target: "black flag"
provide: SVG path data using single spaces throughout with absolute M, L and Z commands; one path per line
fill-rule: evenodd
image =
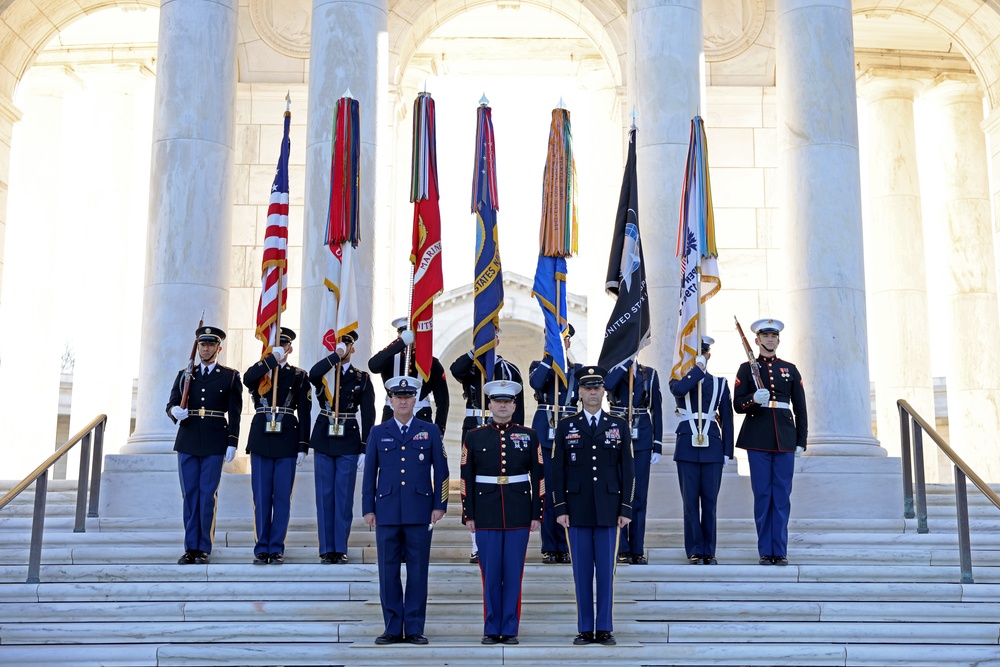
M 635 138 L 637 131 L 633 128 L 630 132 L 628 155 L 617 212 L 606 283 L 606 289 L 618 299 L 606 327 L 604 340 L 598 364 L 610 372 L 624 370 L 643 347 L 650 343 L 650 313 L 638 217 Z

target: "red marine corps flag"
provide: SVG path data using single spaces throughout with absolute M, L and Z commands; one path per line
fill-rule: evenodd
M 429 380 L 433 355 L 433 299 L 443 291 L 441 227 L 437 176 L 435 106 L 430 94 L 425 92 L 419 94 L 414 103 L 411 190 L 410 201 L 414 203 L 414 217 L 410 260 L 413 265 L 410 319 L 410 326 L 415 336 L 413 348 L 415 366 L 423 381 Z

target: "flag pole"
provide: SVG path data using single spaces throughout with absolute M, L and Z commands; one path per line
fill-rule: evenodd
M 407 312 L 407 320 L 408 328 L 415 336 L 414 325 L 412 318 L 412 305 L 414 286 L 414 278 L 416 269 L 416 265 L 411 263 L 411 268 L 409 284 Z M 409 375 L 413 348 L 415 344 L 415 337 L 414 342 L 406 346 L 405 355 L 404 375 Z
M 278 268 L 277 291 L 277 308 L 274 326 L 274 345 L 280 347 L 280 322 L 282 307 L 283 267 L 279 264 Z M 275 431 L 277 394 L 278 390 L 278 379 L 280 367 L 280 362 L 273 371 L 272 385 L 271 430 Z

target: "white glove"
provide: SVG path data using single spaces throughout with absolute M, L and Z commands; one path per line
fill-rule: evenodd
M 236 446 L 228 446 L 223 460 L 227 463 L 232 462 L 235 456 L 236 450 Z
M 695 360 L 696 366 L 703 370 L 705 370 L 707 364 L 707 360 L 704 355 L 698 355 Z
M 401 340 L 408 346 L 414 343 L 415 337 L 415 333 L 411 330 L 408 329 L 403 331 L 400 335 Z
M 303 463 L 306 457 L 306 453 L 304 452 L 299 452 L 297 455 L 296 462 L 296 466 L 301 466 Z
M 272 349 L 272 353 L 279 364 L 285 359 L 286 353 L 283 347 L 279 346 L 274 346 Z
M 336 347 L 336 352 L 339 357 L 344 358 L 347 353 L 347 347 L 343 342 L 339 342 Z
M 755 391 L 753 395 L 753 401 L 759 405 L 763 406 L 767 404 L 770 399 L 770 391 L 765 388 L 760 388 Z
M 797 446 L 795 450 L 795 458 L 800 458 L 804 452 L 804 448 L 801 446 Z
M 170 411 L 171 415 L 178 421 L 182 421 L 189 416 L 189 411 L 186 409 L 179 406 L 173 406 Z
M 364 468 L 365 459 L 366 455 L 362 452 L 359 456 L 357 465 L 357 469 L 359 470 L 363 470 Z
M 727 467 L 729 463 L 730 459 L 728 457 L 724 457 L 722 462 L 723 468 Z
M 650 461 L 651 465 L 655 465 L 658 464 L 661 458 L 661 454 L 659 453 L 653 452 Z

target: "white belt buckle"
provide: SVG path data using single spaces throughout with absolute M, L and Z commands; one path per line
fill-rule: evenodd
M 330 424 L 328 428 L 328 435 L 334 437 L 340 437 L 344 435 L 344 425 L 338 422 Z
M 272 414 L 270 419 L 265 422 L 265 432 L 270 433 L 281 433 L 282 422 L 275 419 L 275 415 Z

